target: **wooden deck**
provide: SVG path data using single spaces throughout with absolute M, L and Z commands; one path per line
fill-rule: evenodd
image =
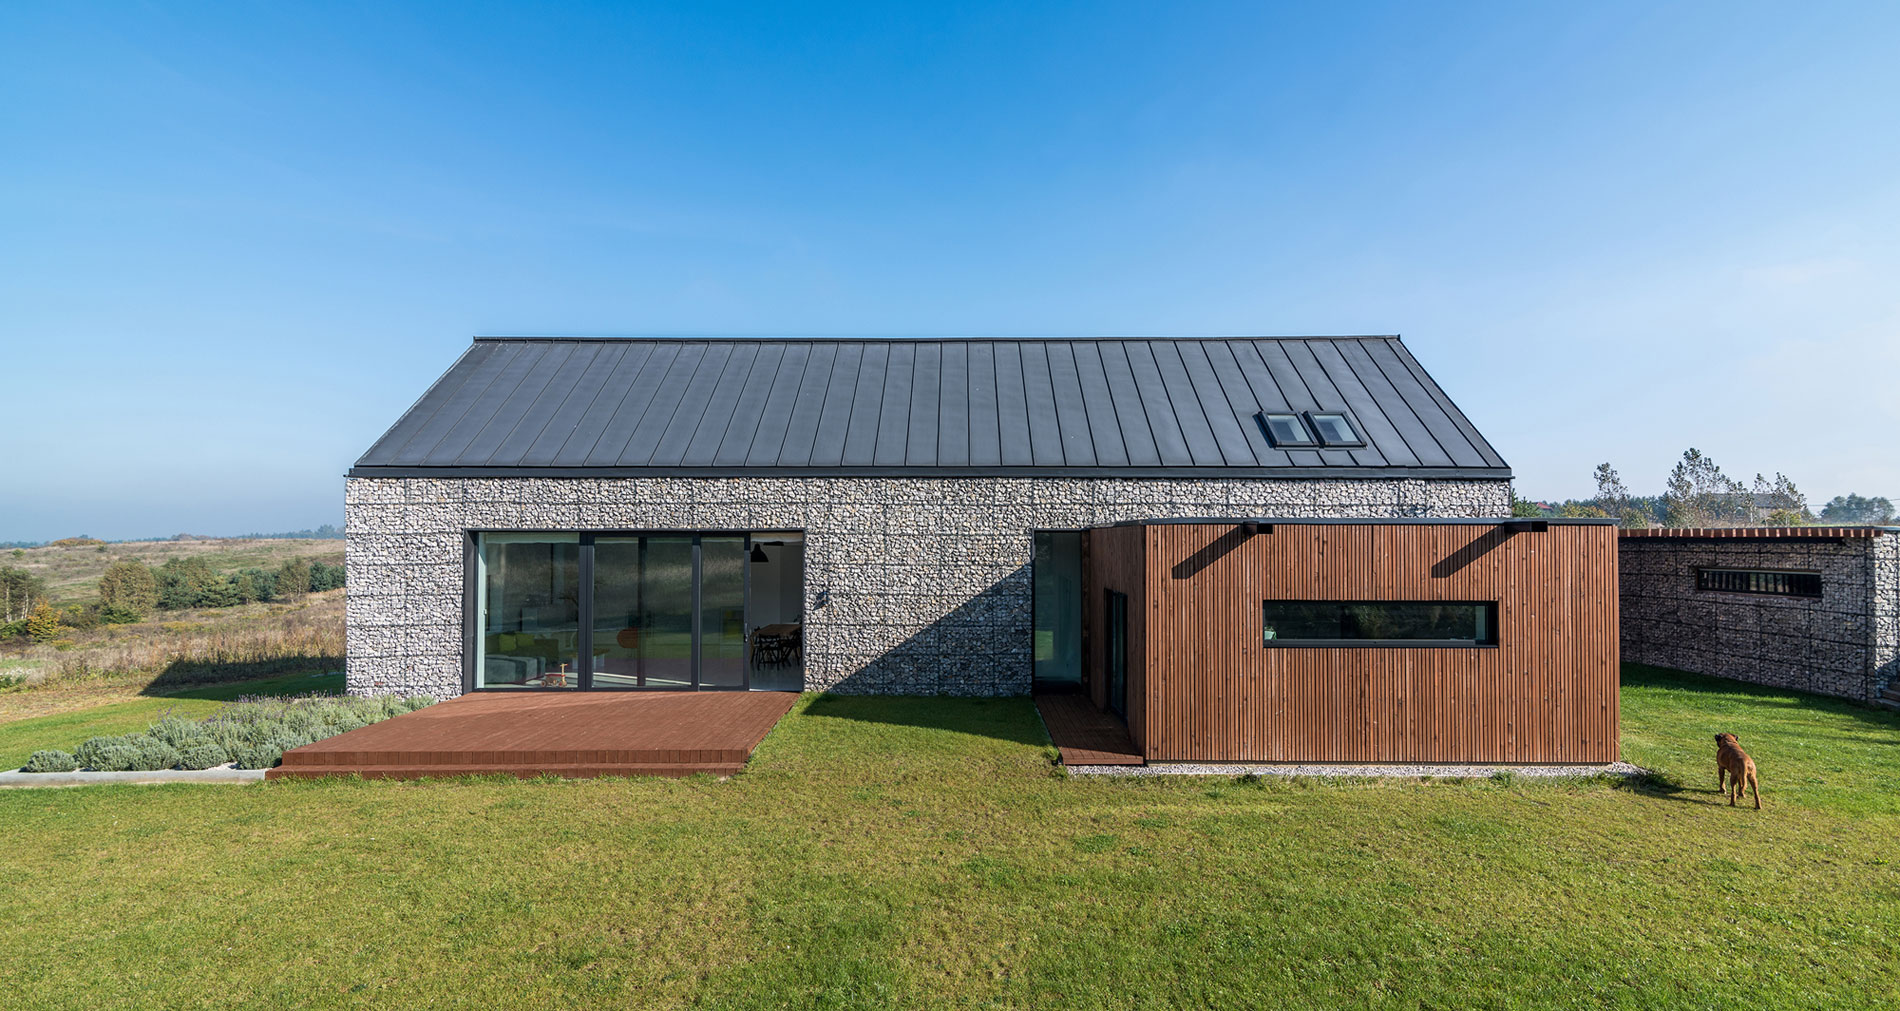
M 347 775 L 399 779 L 495 773 L 532 777 L 546 774 L 570 778 L 622 775 L 684 776 L 699 773 L 726 775 L 739 771 L 754 748 L 796 701 L 797 694 L 772 692 L 511 692 L 470 694 L 292 750 L 283 756 L 283 764 L 267 771 L 267 779 Z
M 1111 713 L 1096 708 L 1085 694 L 1037 695 L 1034 701 L 1054 744 L 1059 748 L 1063 765 L 1145 765 L 1142 755 L 1135 748 L 1123 723 Z

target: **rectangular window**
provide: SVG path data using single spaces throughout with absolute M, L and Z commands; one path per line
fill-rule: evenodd
M 1697 569 L 1697 590 L 1707 591 L 1821 598 L 1822 594 L 1821 575 L 1817 572 L 1731 569 Z
M 1273 446 L 1277 447 L 1298 446 L 1311 446 L 1315 443 L 1299 415 L 1287 413 L 1263 413 L 1256 416 Z
M 1452 647 L 1497 646 L 1497 603 L 1489 602 L 1383 601 L 1279 601 L 1263 603 L 1263 645 L 1270 647 L 1303 646 L 1379 646 Z
M 1032 578 L 1033 638 L 1033 678 L 1038 687 L 1072 686 L 1079 684 L 1081 673 L 1081 533 L 1074 531 L 1038 531 L 1034 533 Z
M 1335 412 L 1319 413 L 1309 413 L 1308 417 L 1323 444 L 1330 446 L 1356 447 L 1366 445 L 1344 414 Z

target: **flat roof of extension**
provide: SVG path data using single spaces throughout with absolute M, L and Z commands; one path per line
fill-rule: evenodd
M 1900 527 L 1864 526 L 1825 526 L 1777 527 L 1756 527 L 1642 528 L 1620 530 L 1619 537 L 1635 539 L 1701 540 L 1762 540 L 1783 541 L 1865 539 L 1886 535 L 1900 535 Z
M 872 338 L 482 337 L 355 463 L 351 476 L 721 476 L 1509 478 L 1511 469 L 1395 336 L 1350 337 Z M 1261 414 L 1344 413 L 1362 445 L 1274 445 Z

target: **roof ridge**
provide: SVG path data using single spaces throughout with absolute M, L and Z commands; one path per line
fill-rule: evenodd
M 812 336 L 714 335 L 706 336 L 650 335 L 477 334 L 471 339 L 476 342 L 584 341 L 617 342 L 784 342 L 813 343 L 890 341 L 964 343 L 987 342 L 1079 342 L 1091 343 L 1135 341 L 1215 342 L 1236 340 L 1263 341 L 1403 340 L 1399 334 L 1265 335 L 1133 335 L 1107 336 L 929 336 L 907 335 L 881 336 Z

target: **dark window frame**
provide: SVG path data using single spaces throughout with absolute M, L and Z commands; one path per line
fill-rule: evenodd
M 462 680 L 464 693 L 488 692 L 573 693 L 642 692 L 679 690 L 653 687 L 597 687 L 592 684 L 593 555 L 595 538 L 661 536 L 692 537 L 693 619 L 692 666 L 696 686 L 689 691 L 751 691 L 748 668 L 740 686 L 699 687 L 702 616 L 700 612 L 701 574 L 700 539 L 744 536 L 744 549 L 749 551 L 757 534 L 791 533 L 808 534 L 804 528 L 781 528 L 766 530 L 707 528 L 693 529 L 645 528 L 581 529 L 575 528 L 531 529 L 500 527 L 466 528 L 463 533 L 463 635 Z M 571 689 L 553 689 L 535 686 L 477 685 L 476 656 L 480 627 L 477 557 L 480 553 L 483 534 L 519 534 L 576 535 L 581 548 L 580 569 L 585 580 L 579 602 L 582 616 L 588 621 L 577 630 L 579 664 L 574 672 L 579 686 Z M 744 570 L 742 591 L 748 612 L 751 604 L 751 574 L 749 565 Z
M 1320 444 L 1327 447 L 1350 448 L 1368 446 L 1359 425 L 1347 412 L 1338 410 L 1304 411 L 1304 417 L 1310 430 L 1318 439 Z M 1352 441 L 1327 439 L 1325 430 L 1317 420 L 1322 417 L 1338 417 L 1356 436 Z
M 1271 446 L 1275 448 L 1313 448 L 1322 445 L 1302 413 L 1286 411 L 1263 412 L 1256 413 L 1256 419 Z M 1304 437 L 1304 441 L 1283 440 L 1273 431 L 1273 419 L 1286 418 Z
M 1487 600 L 1307 600 L 1280 598 L 1263 600 L 1260 613 L 1262 624 L 1261 646 L 1265 649 L 1308 648 L 1367 648 L 1496 649 L 1501 647 L 1500 602 Z M 1486 624 L 1490 634 L 1488 642 L 1465 639 L 1384 639 L 1361 638 L 1321 639 L 1266 638 L 1267 608 L 1277 604 L 1358 606 L 1388 604 L 1404 604 L 1483 607 L 1487 609 Z
M 1695 572 L 1696 588 L 1699 592 L 1733 593 L 1760 596 L 1776 596 L 1806 599 L 1822 599 L 1824 586 L 1821 572 L 1814 570 L 1790 570 L 1716 567 L 1698 567 Z

